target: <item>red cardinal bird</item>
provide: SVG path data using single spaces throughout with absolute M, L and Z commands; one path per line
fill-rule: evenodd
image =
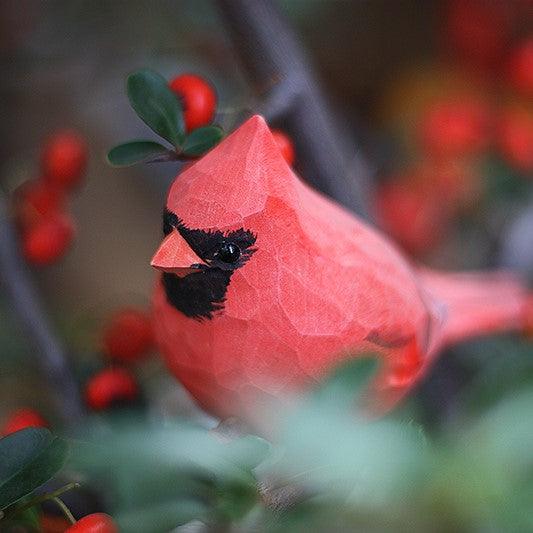
M 164 239 L 151 264 L 163 272 L 154 297 L 155 328 L 157 340 L 171 370 L 205 409 L 224 418 L 231 415 L 253 421 L 262 405 L 319 380 L 322 375 L 344 359 L 371 352 L 380 356 L 382 363 L 375 385 L 381 410 L 390 408 L 421 378 L 444 345 L 475 335 L 522 327 L 528 295 L 524 286 L 510 275 L 501 273 L 443 274 L 416 267 L 383 235 L 301 181 L 286 163 L 263 118 L 254 116 L 204 157 L 180 174 L 171 187 L 164 215 Z

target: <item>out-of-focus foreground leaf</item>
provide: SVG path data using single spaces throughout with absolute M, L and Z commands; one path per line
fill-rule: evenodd
M 62 467 L 66 459 L 68 450 L 67 444 L 63 439 L 53 436 L 47 429 L 39 428 L 28 428 L 9 435 L 0 440 L 0 510 L 5 508 L 27 495 L 53 477 Z

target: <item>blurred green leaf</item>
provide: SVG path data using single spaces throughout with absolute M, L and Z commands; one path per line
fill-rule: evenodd
M 16 520 L 18 523 L 30 528 L 33 531 L 40 531 L 40 515 L 38 507 L 34 506 L 27 509 L 16 515 Z
M 61 469 L 67 457 L 68 447 L 65 441 L 52 435 L 48 430 L 40 428 L 29 428 L 9 435 L 0 440 L 0 509 L 4 509 L 30 493 L 50 479 Z
M 254 436 L 247 436 L 230 442 L 222 441 L 204 428 L 183 423 L 168 428 L 152 428 L 148 431 L 133 427 L 129 428 L 123 427 L 118 432 L 104 435 L 100 445 L 78 445 L 72 458 L 77 469 L 88 474 L 100 484 L 108 487 L 116 495 L 111 505 L 113 514 L 124 514 L 125 518 L 130 510 L 158 505 L 168 500 L 177 503 L 194 499 L 208 504 L 210 517 L 241 517 L 257 499 L 256 479 L 251 472 L 252 468 L 267 456 L 271 447 L 265 440 Z M 113 465 L 112 473 L 109 469 L 109 463 Z
M 198 500 L 188 499 L 178 501 L 166 502 L 148 506 L 140 506 L 133 509 L 128 509 L 114 516 L 122 533 L 165 533 L 179 526 L 187 523 L 193 520 L 200 520 L 206 517 L 207 511 L 207 505 Z
M 195 130 L 186 137 L 182 149 L 184 154 L 188 156 L 195 157 L 201 156 L 220 142 L 224 136 L 223 130 L 217 126 L 206 126 Z
M 256 480 L 251 473 L 240 471 L 230 478 L 224 477 L 216 480 L 217 498 L 213 513 L 217 521 L 224 521 L 228 520 L 235 521 L 239 520 L 244 517 L 257 501 L 259 497 Z
M 318 387 L 311 396 L 312 400 L 327 403 L 333 403 L 346 408 L 352 405 L 356 405 L 362 394 L 377 370 L 378 366 L 377 358 L 370 356 L 356 357 L 342 364 L 333 371 Z
M 135 164 L 152 160 L 158 157 L 171 154 L 172 152 L 162 145 L 156 142 L 150 141 L 132 141 L 123 144 L 117 145 L 108 152 L 107 158 L 109 163 L 114 166 L 130 166 Z
M 142 69 L 131 74 L 127 80 L 127 92 L 131 105 L 137 114 L 151 129 L 176 147 L 180 145 L 183 139 L 184 126 L 182 106 L 179 100 L 168 86 L 167 81 L 159 74 L 149 69 Z
M 238 464 L 243 468 L 248 469 L 253 469 L 266 459 L 270 453 L 271 447 L 270 443 L 260 437 L 252 435 L 246 435 L 246 436 L 236 439 L 227 444 L 230 456 L 233 456 L 233 461 Z

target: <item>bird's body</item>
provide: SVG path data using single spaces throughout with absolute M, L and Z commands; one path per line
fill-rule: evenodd
M 485 281 L 483 274 L 446 275 L 418 269 L 384 236 L 302 182 L 285 163 L 262 117 L 253 117 L 212 151 L 180 175 L 173 184 L 167 201 L 166 238 L 151 264 L 166 272 L 155 290 L 154 309 L 156 336 L 170 369 L 205 409 L 221 416 L 235 415 L 250 420 L 268 399 L 278 399 L 308 386 L 345 358 L 374 352 L 383 360 L 376 385 L 384 409 L 394 404 L 420 377 L 444 344 L 475 334 L 520 327 L 527 292 L 516 280 L 494 275 Z

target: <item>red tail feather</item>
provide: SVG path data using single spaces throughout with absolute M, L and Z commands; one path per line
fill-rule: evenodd
M 422 270 L 421 274 L 426 288 L 435 299 L 444 303 L 443 316 L 444 325 L 441 343 L 448 344 L 472 337 L 513 330 L 523 330 L 526 326 L 527 314 L 533 300 L 524 283 L 516 274 L 501 272 L 444 273 Z

